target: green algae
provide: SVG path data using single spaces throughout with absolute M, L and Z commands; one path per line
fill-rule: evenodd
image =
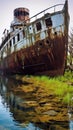
M 39 86 L 45 89 L 46 91 L 46 93 L 51 94 L 51 93 L 59 97 L 60 99 L 61 97 L 63 102 L 68 104 L 70 101 L 73 95 L 72 92 L 73 94 L 73 73 L 70 71 L 66 71 L 64 75 L 62 76 L 55 77 L 51 78 L 53 77 L 43 76 L 30 76 L 30 80 L 34 85 L 35 86 Z

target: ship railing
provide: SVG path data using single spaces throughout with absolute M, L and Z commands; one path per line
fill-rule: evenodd
M 28 21 L 32 22 L 40 18 L 40 17 L 44 17 L 42 16 L 46 14 L 49 13 L 47 14 L 56 13 L 58 11 L 62 11 L 64 6 L 64 4 L 57 4 L 55 5 L 50 7 L 38 13 L 30 18 L 23 22 L 24 24 L 30 22 Z

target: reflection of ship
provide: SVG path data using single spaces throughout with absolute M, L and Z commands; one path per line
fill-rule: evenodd
M 68 7 L 67 0 L 62 10 L 58 11 L 58 10 L 63 4 L 56 5 L 45 10 L 39 13 L 33 17 L 31 18 L 29 18 L 29 10 L 25 8 L 18 8 L 14 10 L 14 20 L 11 24 L 10 29 L 10 31 L 5 30 L 4 33 L 4 37 L 2 38 L 2 42 L 0 48 L 0 71 L 4 72 L 5 73 L 17 73 L 32 74 L 37 73 L 38 75 L 38 72 L 42 74 L 54 75 L 63 74 L 65 68 L 66 62 L 67 53 L 68 35 Z M 53 7 L 54 8 L 54 12 L 50 11 Z M 32 20 L 35 19 L 36 17 L 36 20 Z
M 15 86 L 19 87 L 18 86 L 16 82 L 12 82 L 16 80 L 12 79 L 10 79 L 10 80 L 6 78 L 1 78 L 0 76 L 0 94 L 2 98 L 2 102 L 6 108 L 9 108 L 9 110 L 12 114 L 11 113 L 12 117 L 13 119 L 14 117 L 15 122 L 18 122 L 21 127 L 21 129 L 23 128 L 27 129 L 27 127 L 31 129 L 41 130 L 41 128 L 39 128 L 38 123 L 36 126 L 36 122 L 32 121 L 34 120 L 34 118 L 31 113 L 31 117 L 30 114 L 31 112 L 32 114 L 33 108 L 31 107 L 29 107 L 25 105 L 21 105 L 23 101 L 24 102 L 26 101 L 24 100 L 23 99 L 21 95 L 23 94 L 20 94 L 18 95 L 13 92 L 13 91 L 15 88 Z M 11 91 L 11 87 L 13 88 Z
M 27 130 L 27 125 L 28 127 L 31 123 L 33 125 L 33 129 L 35 130 L 42 130 L 40 129 L 47 130 L 68 130 L 68 120 L 67 122 L 66 117 L 64 120 L 65 115 L 63 118 L 63 120 L 60 119 L 63 115 L 62 116 L 63 110 L 61 114 L 60 110 L 60 105 L 59 108 L 59 115 L 49 116 L 49 108 L 50 106 L 47 107 L 46 110 L 44 106 L 46 106 L 47 105 L 44 99 L 44 103 L 43 101 L 43 96 L 41 100 L 40 99 L 38 94 L 37 96 L 37 91 L 39 92 L 38 86 L 37 88 L 38 89 L 34 91 L 35 87 L 34 86 L 32 91 L 28 91 L 24 92 L 20 90 L 19 90 L 22 85 L 21 83 L 21 85 L 13 79 L 1 78 L 0 79 L 0 94 L 2 97 L 2 102 L 4 105 L 5 106 L 9 108 L 9 111 L 13 114 L 11 114 L 13 117 L 15 121 L 20 122 L 18 123 L 22 125 L 20 126 L 26 127 Z M 50 105 L 50 102 L 53 102 L 48 100 L 47 99 L 47 103 Z M 56 116 L 59 116 L 59 120 L 57 120 Z M 28 85 L 24 85 L 26 89 L 28 86 Z M 31 130 L 32 130 L 32 129 L 28 128 Z M 39 101 L 41 101 L 42 99 L 42 102 Z M 58 103 L 57 106 L 58 108 Z M 54 106 L 53 108 L 55 109 Z M 48 113 L 44 113 L 47 112 L 48 112 Z M 55 105 L 55 102 L 54 103 Z M 66 109 L 65 110 L 66 112 Z

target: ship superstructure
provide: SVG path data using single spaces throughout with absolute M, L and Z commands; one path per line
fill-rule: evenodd
M 11 74 L 11 73 L 15 74 L 15 73 L 34 74 L 40 74 L 53 75 L 51 76 L 63 74 L 65 69 L 67 53 L 68 41 L 68 26 L 69 22 L 68 7 L 68 3 L 66 0 L 65 5 L 61 4 L 56 5 L 49 8 L 37 14 L 31 18 L 29 18 L 29 10 L 26 8 L 16 8 L 14 11 L 14 20 L 11 22 L 10 31 L 6 33 L 6 34 L 2 41 L 0 48 L 0 71 L 4 73 Z M 60 10 L 56 10 L 57 7 L 59 7 L 62 6 L 64 7 Z M 50 8 L 51 10 L 53 7 L 53 11 L 50 12 Z

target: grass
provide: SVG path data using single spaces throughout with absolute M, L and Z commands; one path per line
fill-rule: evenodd
M 63 103 L 68 104 L 73 100 L 70 99 L 73 99 L 73 73 L 70 71 L 65 71 L 65 74 L 62 76 L 53 77 L 53 78 L 46 76 L 28 76 L 28 75 L 23 77 L 23 81 L 27 81 L 28 82 L 29 80 L 29 84 L 30 82 L 32 86 L 32 83 L 34 87 L 37 86 L 42 87 L 40 88 L 45 89 L 46 92 L 49 96 L 51 94 L 60 98 L 61 98 Z
M 35 85 L 39 85 L 45 88 L 48 94 L 51 92 L 53 93 L 51 94 L 53 94 L 63 99 L 62 100 L 62 101 L 67 104 L 69 104 L 71 100 L 71 99 L 73 96 L 73 73 L 69 71 L 66 71 L 64 75 L 63 76 L 59 76 L 57 77 L 51 78 L 47 76 L 35 76 L 34 79 L 32 75 L 31 77 L 34 81 Z

